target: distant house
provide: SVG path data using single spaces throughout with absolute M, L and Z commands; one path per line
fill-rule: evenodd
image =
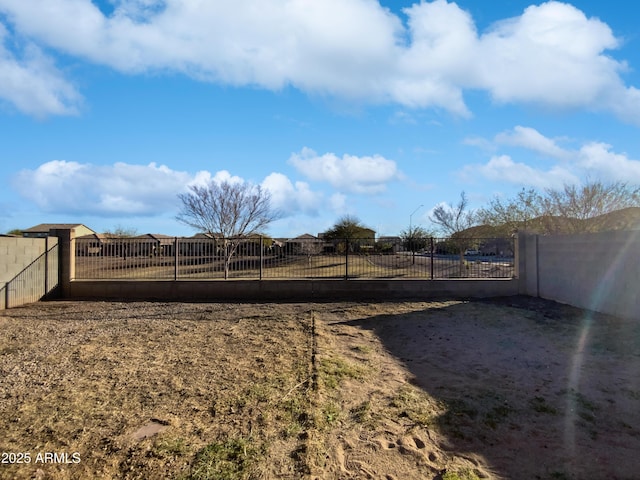
M 381 252 L 391 252 L 395 253 L 400 251 L 404 251 L 404 248 L 402 238 L 398 236 L 379 236 L 376 242 L 376 249 Z
M 161 234 L 146 234 L 133 237 L 136 241 L 137 254 L 146 256 L 167 255 L 174 255 L 175 237 Z
M 124 254 L 125 248 L 117 242 L 123 237 L 111 234 L 106 234 L 93 233 L 76 237 L 76 254 L 82 256 L 102 255 L 107 256 L 118 256 Z
M 481 255 L 495 255 L 512 257 L 514 254 L 514 242 L 509 238 L 491 238 L 489 239 L 481 239 L 480 243 L 478 246 L 478 250 Z
M 217 242 L 222 238 L 221 234 L 212 234 L 201 232 L 187 238 L 179 238 L 178 249 L 179 255 L 184 256 L 211 256 L 217 254 L 220 247 L 218 246 Z
M 49 236 L 51 230 L 70 229 L 75 229 L 75 237 L 97 233 L 96 232 L 82 224 L 40 224 L 23 231 L 23 237 L 28 238 L 44 238 Z
M 196 234 L 189 238 L 198 239 L 219 239 L 223 238 L 223 235 L 219 233 L 215 234 L 201 232 Z
M 163 255 L 165 256 L 174 255 L 175 237 L 159 234 L 146 234 L 133 237 L 129 237 L 106 233 L 101 234 L 95 233 L 76 237 L 76 253 L 80 256 L 91 256 L 95 255 L 108 256 L 158 256 Z
M 368 252 L 372 252 L 375 247 L 375 238 L 376 234 L 375 230 L 365 228 L 361 235 L 358 236 L 355 240 L 355 251 Z
M 296 237 L 286 240 L 284 244 L 285 251 L 289 254 L 296 254 L 309 255 L 321 253 L 325 244 L 323 240 L 310 234 L 306 233 Z

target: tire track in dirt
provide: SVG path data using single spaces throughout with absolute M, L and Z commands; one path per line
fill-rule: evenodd
M 315 398 L 318 388 L 317 352 L 316 323 L 316 316 L 313 309 L 308 312 L 309 318 L 309 334 L 308 343 L 310 354 L 308 360 L 308 378 L 301 383 L 308 383 L 307 393 L 305 400 L 307 406 L 306 417 L 304 423 L 306 427 L 298 436 L 299 441 L 293 453 L 296 465 L 296 470 L 306 476 L 310 475 L 311 469 L 310 455 L 314 428 L 314 422 Z

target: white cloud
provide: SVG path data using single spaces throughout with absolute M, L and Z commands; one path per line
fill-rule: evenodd
M 569 170 L 563 167 L 555 166 L 546 171 L 532 167 L 524 163 L 514 162 L 510 156 L 507 155 L 493 156 L 485 165 L 469 165 L 464 168 L 461 173 L 462 177 L 468 180 L 480 177 L 491 181 L 500 182 L 505 182 L 525 186 L 529 186 L 542 189 L 549 188 L 558 188 L 567 183 L 579 183 L 579 179 Z
M 640 89 L 633 87 L 625 87 L 621 81 L 614 81 L 605 94 L 602 102 L 604 110 L 610 110 L 621 119 L 626 122 L 637 125 L 640 125 Z
M 240 177 L 232 175 L 226 170 L 222 170 L 217 172 L 212 176 L 210 172 L 206 171 L 199 171 L 187 185 L 185 185 L 185 191 L 190 186 L 206 186 L 212 182 L 219 184 L 223 182 L 227 182 L 233 184 L 242 183 L 245 181 Z
M 276 209 L 286 215 L 296 213 L 303 213 L 313 215 L 317 215 L 321 206 L 322 194 L 312 191 L 307 183 L 298 181 L 294 185 L 288 177 L 280 173 L 271 173 L 262 181 L 261 186 L 270 192 L 272 205 Z
M 296 169 L 308 178 L 314 181 L 327 182 L 341 192 L 370 193 L 378 193 L 386 190 L 386 184 L 398 178 L 399 173 L 395 162 L 378 155 L 360 157 L 346 154 L 340 157 L 332 153 L 319 155 L 311 149 L 304 147 L 301 152 L 292 154 L 289 161 Z
M 202 2 L 175 0 L 153 2 L 157 8 L 140 8 L 140 2 L 125 0 L 119 2 L 113 15 L 106 17 L 88 0 L 30 0 L 1 0 L 0 11 L 6 12 L 21 31 L 63 51 L 114 67 L 122 71 L 135 72 L 151 69 L 171 69 L 201 78 L 236 85 L 254 84 L 269 88 L 280 88 L 288 82 L 308 91 L 351 94 L 378 89 L 374 76 L 380 74 L 379 64 L 393 61 L 395 50 L 395 37 L 401 26 L 399 19 L 368 0 L 326 0 L 322 2 L 266 0 L 239 0 L 235 2 Z
M 212 181 L 245 182 L 241 177 L 234 176 L 224 169 L 213 174 L 203 170 L 193 175 L 153 163 L 146 165 L 136 165 L 121 163 L 103 166 L 56 160 L 45 163 L 34 170 L 22 170 L 13 178 L 12 187 L 24 198 L 33 202 L 45 212 L 50 213 L 94 215 L 110 217 L 121 216 L 153 216 L 175 211 L 179 208 L 178 194 L 186 191 L 189 185 L 204 185 Z M 298 213 L 313 213 L 320 205 L 320 194 L 313 192 L 305 182 L 292 183 L 284 174 L 272 173 L 261 183 L 272 195 L 273 205 L 287 215 Z
M 506 145 L 517 146 L 528 149 L 549 157 L 560 159 L 565 159 L 571 155 L 571 152 L 562 148 L 552 139 L 546 137 L 533 128 L 520 126 L 516 126 L 512 131 L 499 133 L 495 138 L 496 143 Z
M 463 139 L 463 144 L 466 145 L 476 147 L 482 150 L 487 151 L 495 151 L 496 147 L 494 143 L 487 139 L 479 136 L 469 136 Z
M 350 209 L 348 208 L 347 201 L 347 196 L 341 193 L 334 193 L 329 200 L 329 205 L 332 211 L 340 215 L 347 213 Z
M 44 117 L 48 115 L 72 115 L 78 113 L 78 108 L 82 100 L 81 96 L 76 90 L 55 67 L 51 59 L 46 56 L 35 46 L 30 44 L 25 47 L 21 59 L 5 47 L 5 40 L 7 32 L 4 26 L 0 22 L 0 99 L 11 104 L 21 112 L 38 117 Z
M 242 178 L 231 174 L 226 170 L 222 170 L 215 173 L 215 175 L 210 179 L 215 183 L 220 184 L 225 182 L 227 183 L 234 184 L 243 183 L 244 181 Z
M 611 151 L 611 146 L 603 143 L 595 142 L 591 142 L 581 147 L 578 153 L 578 166 L 588 174 L 609 181 L 616 181 L 627 182 L 635 184 L 640 184 L 640 161 L 631 159 L 625 154 L 619 154 Z
M 471 114 L 464 100 L 465 89 L 484 90 L 500 103 L 525 102 L 555 108 L 579 108 L 608 111 L 627 121 L 640 124 L 640 90 L 625 85 L 620 75 L 628 66 L 606 54 L 621 45 L 605 22 L 589 17 L 569 4 L 551 1 L 527 8 L 520 16 L 497 23 L 486 32 L 477 32 L 472 16 L 457 5 L 443 0 L 418 3 L 404 10 L 406 27 L 400 18 L 373 0 L 239 0 L 235 2 L 201 2 L 193 0 L 119 0 L 113 13 L 107 17 L 89 0 L 0 0 L 0 10 L 20 35 L 59 51 L 126 72 L 167 71 L 179 72 L 197 79 L 232 85 L 253 85 L 275 90 L 290 85 L 307 92 L 375 103 L 393 103 L 415 108 L 437 107 L 463 117 Z M 59 85 L 54 98 L 62 98 L 60 112 L 73 103 L 71 87 L 49 66 L 47 72 Z M 4 96 L 18 105 L 21 95 L 6 88 Z
M 589 142 L 576 149 L 564 149 L 558 146 L 556 142 L 532 128 L 517 126 L 513 130 L 496 135 L 494 144 L 488 143 L 493 147 L 502 145 L 517 146 L 544 155 L 552 159 L 560 160 L 560 164 L 545 170 L 528 165 L 522 162 L 514 162 L 509 155 L 494 155 L 485 165 L 467 165 L 459 173 L 464 180 L 471 181 L 479 177 L 496 182 L 505 182 L 542 188 L 556 188 L 565 183 L 578 183 L 581 178 L 597 178 L 606 181 L 640 184 L 640 160 L 634 160 L 624 153 L 617 153 L 612 150 L 612 146 L 601 142 Z
M 99 166 L 66 161 L 50 161 L 33 170 L 23 170 L 16 175 L 12 186 L 24 197 L 34 202 L 44 211 L 50 213 L 84 213 L 109 216 L 128 215 L 153 215 L 175 209 L 177 200 L 176 196 L 192 179 L 187 173 L 173 171 L 164 166 L 158 166 L 153 163 L 146 165 L 134 165 L 119 163 L 107 166 Z
M 410 44 L 403 49 L 399 58 L 398 67 L 390 83 L 391 98 L 401 104 L 414 107 L 434 106 L 443 108 L 463 117 L 471 116 L 469 111 L 463 100 L 462 89 L 471 71 L 469 67 L 474 63 L 474 52 L 477 48 L 477 36 L 471 16 L 455 4 L 440 0 L 429 3 L 420 3 L 404 10 L 408 18 Z
M 556 2 L 550 2 L 528 7 L 522 16 L 498 23 L 491 31 L 481 37 L 479 54 L 483 61 L 477 65 L 481 86 L 487 87 L 498 101 L 521 101 L 539 102 L 547 105 L 572 107 L 593 104 L 601 100 L 603 95 L 619 78 L 617 72 L 622 69 L 623 65 L 604 55 L 604 51 L 617 48 L 618 43 L 609 27 L 598 19 L 589 19 L 578 9 L 568 4 Z

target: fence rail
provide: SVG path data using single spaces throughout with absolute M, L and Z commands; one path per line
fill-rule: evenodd
M 94 239 L 75 239 L 75 280 L 122 279 L 165 279 L 169 280 L 188 279 L 285 279 L 356 278 L 383 279 L 510 278 L 514 277 L 514 238 L 481 238 L 467 239 L 435 238 L 415 239 L 409 243 L 377 241 L 373 239 L 344 239 L 329 241 L 315 239 L 291 240 L 287 242 L 276 242 L 266 237 L 223 239 L 200 239 L 175 237 L 152 241 L 147 239 L 121 238 L 98 242 Z

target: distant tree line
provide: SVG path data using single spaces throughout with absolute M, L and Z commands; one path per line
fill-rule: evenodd
M 470 211 L 467 195 L 463 191 L 457 204 L 439 205 L 432 210 L 430 220 L 437 231 L 448 237 L 447 250 L 458 251 L 463 266 L 465 249 L 473 248 L 474 239 L 481 237 L 507 237 L 519 230 L 542 234 L 563 234 L 625 229 L 640 222 L 640 187 L 623 182 L 606 183 L 598 180 L 589 180 L 580 185 L 566 184 L 561 188 L 540 191 L 524 188 L 511 198 L 494 197 L 485 207 Z M 270 223 L 280 217 L 280 213 L 272 208 L 270 193 L 257 185 L 247 183 L 211 182 L 203 186 L 191 186 L 188 192 L 178 196 L 182 206 L 176 220 L 222 241 L 225 263 L 225 279 L 228 274 L 231 259 L 237 251 L 243 239 L 259 236 Z M 352 216 L 344 216 L 331 228 L 324 233 L 324 240 L 335 241 L 338 251 L 368 250 L 375 247 L 374 231 Z M 418 226 L 411 226 L 401 232 L 400 237 L 405 251 L 414 252 L 427 250 L 434 231 Z M 136 230 L 117 226 L 110 234 L 126 237 L 136 236 Z M 16 229 L 9 233 L 20 234 L 21 230 Z
M 630 222 L 637 220 L 629 209 L 640 206 L 640 186 L 634 186 L 624 182 L 607 183 L 600 181 L 588 181 L 581 185 L 567 184 L 558 189 L 547 189 L 541 192 L 531 189 L 522 189 L 516 196 L 506 199 L 495 197 L 488 206 L 475 212 L 477 225 L 487 225 L 493 227 L 503 235 L 518 230 L 524 230 L 541 234 L 567 234 L 593 232 L 628 228 Z

